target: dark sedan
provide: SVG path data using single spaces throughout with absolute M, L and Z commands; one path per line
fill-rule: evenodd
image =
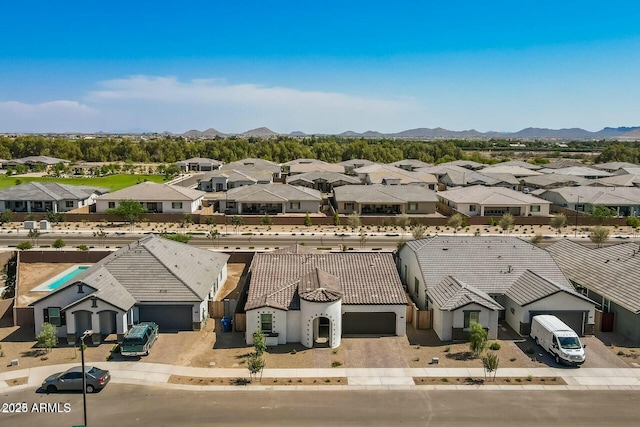
M 54 374 L 45 379 L 42 384 L 42 389 L 50 393 L 61 391 L 82 391 L 83 384 L 82 377 L 82 370 L 81 366 L 75 366 L 66 371 Z M 106 386 L 110 379 L 110 375 L 109 371 L 90 366 L 85 366 L 86 380 L 86 392 L 91 393 L 95 391 L 100 390 Z

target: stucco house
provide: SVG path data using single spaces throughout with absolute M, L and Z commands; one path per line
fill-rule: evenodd
M 86 330 L 94 330 L 93 342 L 98 342 L 107 334 L 117 334 L 119 341 L 131 326 L 143 321 L 156 321 L 161 331 L 176 330 L 200 330 L 202 321 L 208 317 L 208 302 L 213 299 L 226 280 L 228 255 L 209 251 L 155 236 L 147 236 L 108 255 L 42 298 L 30 304 L 34 309 L 35 333 L 39 333 L 44 322 L 53 323 L 57 328 L 58 336 L 65 338 L 71 344 Z
M 563 239 L 546 248 L 578 291 L 596 302 L 596 306 L 602 313 L 601 330 L 605 332 L 615 331 L 630 339 L 636 343 L 640 343 L 640 246 L 636 243 L 626 243 L 604 247 L 591 249 L 569 240 Z
M 348 334 L 367 334 L 404 336 L 406 332 L 406 296 L 396 270 L 392 253 L 295 253 L 283 251 L 270 253 L 259 253 L 255 255 L 250 270 L 249 288 L 246 306 L 246 342 L 253 345 L 253 333 L 259 330 L 266 335 L 267 346 L 299 342 L 307 348 L 316 346 L 336 348 L 340 345 L 342 336 Z
M 220 211 L 235 214 L 256 214 L 313 213 L 319 213 L 322 201 L 322 195 L 318 190 L 286 184 L 257 184 L 251 186 L 236 188 L 228 190 L 224 199 L 219 199 Z
M 188 159 L 175 162 L 174 165 L 178 166 L 181 171 L 190 172 L 188 171 L 204 172 L 216 170 L 222 166 L 222 162 L 212 159 L 206 158 L 194 157 Z
M 549 201 L 555 205 L 583 212 L 589 212 L 597 205 L 603 205 L 615 211 L 617 216 L 636 216 L 640 214 L 640 188 L 636 187 L 608 187 L 578 186 L 576 187 L 566 187 L 555 189 L 551 189 L 540 193 L 539 197 Z
M 109 209 L 116 208 L 121 200 L 135 200 L 141 203 L 148 213 L 181 213 L 188 214 L 193 213 L 201 208 L 205 192 L 189 188 L 176 185 L 152 183 L 153 182 L 144 182 L 102 196 L 96 199 L 96 213 L 103 213 Z
M 283 168 L 288 172 L 288 175 L 294 175 L 301 174 L 322 172 L 343 173 L 345 168 L 341 165 L 329 163 L 315 159 L 296 159 L 282 164 Z
M 323 192 L 332 192 L 334 187 L 337 187 L 345 185 L 357 185 L 362 184 L 358 178 L 341 173 L 329 172 L 311 172 L 309 173 L 304 173 L 288 177 L 286 182 L 292 185 L 301 186 L 314 189 Z
M 353 212 L 366 215 L 371 214 L 385 215 L 402 214 L 434 214 L 436 211 L 437 197 L 434 191 L 419 185 L 393 186 L 377 184 L 379 185 L 347 185 L 334 188 L 334 195 L 337 211 L 347 215 Z
M 87 186 L 79 186 L 49 182 L 31 182 L 17 185 L 0 190 L 0 212 L 9 209 L 15 212 L 66 212 L 78 208 L 94 204 L 96 199 L 101 195 L 107 193 L 109 189 Z
M 551 202 L 524 193 L 501 187 L 487 187 L 478 185 L 476 186 L 454 188 L 446 191 L 442 191 L 437 194 L 439 201 L 463 214 L 470 216 L 501 216 L 507 213 L 517 216 L 549 216 Z
M 436 236 L 431 238 L 409 241 L 398 252 L 398 266 L 401 278 L 413 300 L 420 309 L 431 311 L 433 329 L 442 341 L 467 339 L 469 324 L 473 321 L 480 323 L 488 332 L 491 339 L 497 338 L 499 322 L 503 321 L 518 333 L 525 336 L 529 333 L 531 318 L 537 314 L 555 314 L 576 330 L 577 334 L 593 334 L 595 303 L 576 291 L 548 252 L 523 240 L 513 237 L 482 237 Z

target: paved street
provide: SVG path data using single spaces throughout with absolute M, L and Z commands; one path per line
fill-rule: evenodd
M 101 392 L 88 396 L 88 425 L 92 427 L 118 425 L 189 426 L 232 425 L 236 426 L 259 425 L 275 426 L 290 425 L 390 426 L 495 425 L 541 426 L 553 423 L 564 426 L 599 425 L 629 426 L 637 424 L 637 406 L 640 402 L 638 391 L 521 391 L 516 394 L 499 391 L 303 391 L 257 392 L 235 391 L 209 393 L 130 385 L 111 384 Z M 26 402 L 28 413 L 0 414 L 0 425 L 72 426 L 82 424 L 82 397 L 81 393 L 48 395 L 29 388 L 17 392 L 5 393 L 0 397 L 1 403 Z M 69 403 L 70 413 L 32 413 L 33 406 L 44 402 L 65 404 Z

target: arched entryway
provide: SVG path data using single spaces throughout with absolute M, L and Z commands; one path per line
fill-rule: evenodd
M 108 335 L 116 333 L 116 312 L 111 310 L 107 310 L 99 313 L 99 323 L 101 338 L 104 340 Z
M 331 347 L 331 322 L 329 318 L 325 317 L 319 317 L 314 320 L 314 338 L 313 342 L 315 347 Z
M 84 310 L 80 310 L 73 313 L 74 319 L 75 331 L 76 337 L 80 337 L 86 330 L 92 330 L 92 312 Z

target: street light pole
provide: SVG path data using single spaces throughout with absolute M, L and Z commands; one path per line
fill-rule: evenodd
M 84 345 L 84 340 L 89 336 L 93 335 L 93 330 L 86 330 L 80 338 L 81 342 L 81 360 L 82 380 L 83 402 L 83 415 L 84 427 L 87 427 L 87 415 L 86 394 L 86 375 L 85 368 Z
M 577 238 L 578 222 L 578 206 L 580 202 L 580 196 L 577 196 L 577 202 L 575 206 L 575 212 L 576 210 L 575 216 L 575 220 L 574 237 Z

